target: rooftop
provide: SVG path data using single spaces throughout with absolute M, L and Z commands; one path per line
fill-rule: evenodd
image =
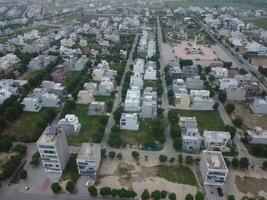
M 77 157 L 77 159 L 82 159 L 91 160 L 93 161 L 97 159 L 99 154 L 100 154 L 99 152 L 101 151 L 100 144 L 96 143 L 83 143 L 80 149 L 79 153 Z
M 221 152 L 217 151 L 211 151 L 203 150 L 202 153 L 205 160 L 203 161 L 206 162 L 208 169 L 211 169 L 216 170 L 216 169 L 228 171 L 228 169 L 226 165 L 223 157 Z

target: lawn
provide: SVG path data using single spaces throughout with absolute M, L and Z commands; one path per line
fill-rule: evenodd
M 75 183 L 76 183 L 79 178 L 79 175 L 76 162 L 77 154 L 71 154 L 65 169 L 63 173 L 62 178 L 64 180 L 70 180 Z
M 261 28 L 267 29 L 267 18 L 259 18 L 261 19 L 256 19 L 252 21 L 256 24 L 255 25 Z
M 57 28 L 52 26 L 44 25 L 40 25 L 34 28 L 35 29 L 39 31 L 42 33 L 46 32 L 50 32 L 56 30 Z
M 183 184 L 190 185 L 198 187 L 197 179 L 196 178 L 194 174 L 190 168 L 182 165 L 170 166 L 164 165 L 160 165 L 156 167 L 158 168 L 157 175 L 158 177 L 166 179 L 168 181 L 180 184 Z
M 2 133 L 13 137 L 17 141 L 24 141 L 32 138 L 36 138 L 37 137 L 36 132 L 36 125 L 39 121 L 43 119 L 46 114 L 46 111 L 49 109 L 42 108 L 39 112 L 35 113 L 36 112 L 24 112 L 17 121 L 9 125 L 8 128 Z
M 105 116 L 89 116 L 88 113 L 88 105 L 77 105 L 75 111 L 73 112 L 78 118 L 82 126 L 81 127 L 80 133 L 79 133 L 75 136 L 69 136 L 68 139 L 68 144 L 71 145 L 76 145 L 76 146 L 80 145 L 84 142 L 90 142 L 100 126 L 102 126 L 100 122 L 102 118 L 109 118 Z
M 204 130 L 207 130 L 220 131 L 224 130 L 224 124 L 218 112 L 216 111 L 195 111 L 181 110 L 177 110 L 178 115 L 185 117 L 194 117 L 194 115 L 197 119 L 198 127 L 201 134 L 202 134 Z
M 151 88 L 155 89 L 157 88 L 157 81 L 144 81 L 144 84 L 143 88 L 149 87 L 153 87 Z

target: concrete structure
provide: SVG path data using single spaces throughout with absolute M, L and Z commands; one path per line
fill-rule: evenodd
M 176 93 L 175 96 L 175 108 L 185 110 L 187 110 L 191 109 L 190 106 L 190 98 L 189 94 L 185 93 Z
M 69 114 L 65 115 L 65 118 L 61 119 L 58 123 L 64 130 L 67 136 L 68 135 L 75 135 L 79 132 L 81 128 L 81 124 L 76 116 L 72 114 Z
M 181 89 L 186 89 L 186 85 L 184 80 L 182 79 L 174 79 L 172 85 L 172 89 L 174 93 L 181 93 L 179 92 L 180 90 Z
M 143 75 L 139 73 L 133 73 L 135 74 L 131 76 L 130 81 L 130 88 L 134 88 L 143 89 Z
M 231 86 L 229 87 L 225 90 L 227 95 L 227 100 L 238 101 L 245 101 L 246 99 L 246 92 L 244 88 L 242 87 Z
M 147 63 L 144 76 L 144 80 L 157 80 L 157 76 L 156 63 L 152 61 L 148 61 L 148 65 Z
M 34 71 L 46 68 L 51 62 L 55 61 L 56 57 L 57 56 L 48 56 L 40 55 L 34 58 L 29 62 L 28 67 L 30 70 Z
M 42 88 L 47 89 L 45 90 L 49 93 L 52 93 L 57 95 L 59 96 L 63 96 L 65 93 L 65 88 L 62 83 L 55 83 L 54 81 L 50 81 L 44 80 L 46 81 L 42 81 L 41 86 Z
M 64 130 L 61 127 L 53 125 L 55 126 L 50 126 L 46 128 L 42 135 L 40 137 L 37 142 L 37 145 L 43 165 L 45 172 L 50 173 L 57 173 L 62 174 L 63 171 L 67 163 L 69 156 L 69 151 L 67 141 Z
M 30 112 L 39 112 L 42 107 L 42 104 L 40 103 L 38 98 L 34 97 L 28 97 L 24 98 L 22 103 L 24 106 L 23 111 Z
M 91 90 L 80 90 L 77 96 L 77 104 L 89 104 L 95 100 Z
M 267 95 L 264 99 L 260 98 L 255 98 L 253 102 L 250 106 L 251 110 L 256 114 L 267 114 Z
M 225 89 L 230 87 L 231 86 L 236 86 L 237 88 L 238 84 L 238 81 L 234 78 L 222 78 L 224 79 L 219 79 L 220 89 L 221 90 L 225 90 Z
M 97 83 L 90 82 L 86 82 L 85 84 L 84 82 L 84 90 L 88 90 L 92 92 L 93 95 L 96 95 L 97 93 L 97 89 L 98 91 L 97 87 Z
M 215 103 L 213 98 L 210 98 L 210 92 L 207 90 L 191 90 L 190 93 L 191 105 L 191 109 L 194 110 L 213 110 L 213 106 Z
M 124 130 L 128 130 L 137 131 L 139 130 L 139 125 L 137 113 L 131 113 L 133 114 L 127 113 L 122 113 L 120 120 L 120 128 Z
M 140 116 L 143 118 L 152 118 L 157 116 L 157 94 L 154 90 L 153 92 L 153 88 L 149 87 L 146 87 L 143 94 L 142 104 Z
M 94 81 L 101 81 L 101 79 L 102 79 L 104 75 L 104 71 L 101 69 L 96 68 L 96 69 L 93 70 L 92 76 Z
M 96 143 L 83 143 L 78 154 L 77 159 L 76 157 L 76 162 L 79 174 L 82 175 L 88 176 L 91 178 L 95 179 L 100 165 L 101 157 L 101 149 L 100 144 Z
M 144 72 L 144 67 L 145 63 L 143 59 L 136 59 L 135 63 L 133 67 L 134 74 L 135 73 L 139 73 L 143 74 Z
M 92 115 L 105 115 L 106 113 L 106 109 L 105 102 L 99 101 L 93 101 L 89 106 L 89 113 L 87 114 Z
M 183 145 L 182 147 L 183 151 L 190 152 L 195 152 L 201 150 L 202 138 L 199 133 L 197 125 L 197 121 L 195 117 L 180 117 L 179 122 L 180 128 L 181 126 L 182 136 Z
M 229 147 L 231 143 L 231 136 L 229 132 L 217 131 L 212 131 L 204 130 L 203 135 L 204 146 L 206 150 L 213 150 L 225 152 L 231 151 Z
M 54 107 L 56 108 L 60 106 L 61 102 L 58 96 L 54 94 L 46 93 L 44 95 L 43 93 L 41 97 L 42 99 L 42 106 L 45 107 Z
M 267 144 L 267 130 L 264 130 L 260 127 L 255 127 L 255 128 L 251 130 L 247 130 L 246 132 L 247 134 L 247 138 L 249 141 L 249 143 L 256 144 Z
M 217 186 L 222 186 L 225 182 L 227 177 L 228 171 L 228 169 L 225 162 L 221 152 L 215 151 L 208 151 L 204 150 L 201 155 L 200 168 L 201 174 L 204 184 L 204 185 Z
M 202 90 L 203 88 L 204 82 L 205 81 L 201 80 L 199 76 L 195 76 L 192 78 L 186 78 L 186 88 L 189 90 Z
M 133 89 L 128 89 L 127 92 L 124 104 L 124 110 L 130 112 L 140 112 L 140 107 L 141 101 L 140 94 L 140 90 L 136 88 L 131 88 Z
M 211 68 L 211 70 L 210 75 L 214 76 L 216 78 L 224 78 L 228 77 L 228 69 L 221 67 L 213 67 L 215 68 Z
M 111 95 L 111 91 L 112 93 L 115 89 L 115 86 L 113 80 L 109 77 L 103 77 L 101 80 L 101 81 L 98 87 L 98 92 L 97 94 L 101 96 L 109 96 Z

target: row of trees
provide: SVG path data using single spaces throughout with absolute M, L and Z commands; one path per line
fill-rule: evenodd
M 120 188 L 122 189 L 113 189 L 109 187 L 103 187 L 99 189 L 99 194 L 104 197 L 108 197 L 117 198 L 115 197 L 122 198 L 135 198 L 137 194 L 136 193 L 134 190 L 130 189 Z M 96 197 L 98 194 L 98 189 L 93 185 L 88 187 L 88 192 L 89 192 L 91 196 Z

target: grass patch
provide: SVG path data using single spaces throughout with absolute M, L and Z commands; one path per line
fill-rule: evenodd
M 109 96 L 93 96 L 95 97 L 95 101 L 101 101 L 108 102 L 110 100 L 114 100 Z
M 157 88 L 157 81 L 144 81 L 144 84 L 143 88 L 149 87 L 153 87 L 151 88 L 155 89 Z
M 196 178 L 194 174 L 190 168 L 182 165 L 170 166 L 164 165 L 161 165 L 157 166 L 157 170 L 158 168 L 157 175 L 158 177 L 166 179 L 168 181 L 176 183 L 190 185 L 198 187 L 197 179 Z
M 36 136 L 36 124 L 45 117 L 46 114 L 48 109 L 46 108 L 42 108 L 39 112 L 35 113 L 36 112 L 24 112 L 16 122 L 10 124 L 7 129 L 3 132 L 3 134 L 8 135 L 15 139 L 17 141 L 24 141 L 31 138 L 35 138 Z M 58 114 L 59 109 L 56 109 Z
M 69 136 L 68 139 L 68 144 L 71 145 L 80 145 L 84 142 L 91 142 L 94 135 L 97 131 L 100 126 L 102 126 L 100 122 L 104 117 L 109 118 L 105 116 L 89 116 L 88 113 L 88 105 L 77 105 L 75 111 L 73 112 L 78 118 L 82 126 L 81 127 L 80 133 L 74 136 Z
M 40 25 L 34 28 L 35 29 L 41 32 L 41 33 L 50 32 L 56 30 L 56 28 L 52 26 L 44 25 Z
M 202 134 L 204 130 L 220 131 L 224 130 L 224 124 L 218 112 L 216 111 L 195 111 L 181 110 L 177 110 L 177 114 L 184 117 L 193 117 L 195 116 L 197 120 L 199 130 L 201 134 Z
M 79 175 L 76 162 L 77 154 L 71 154 L 65 169 L 63 173 L 62 178 L 64 180 L 70 180 L 75 183 L 76 183 L 79 178 L 80 175 Z
M 267 29 L 267 18 L 259 18 L 261 19 L 256 19 L 251 22 L 255 22 L 253 23 L 260 28 Z

